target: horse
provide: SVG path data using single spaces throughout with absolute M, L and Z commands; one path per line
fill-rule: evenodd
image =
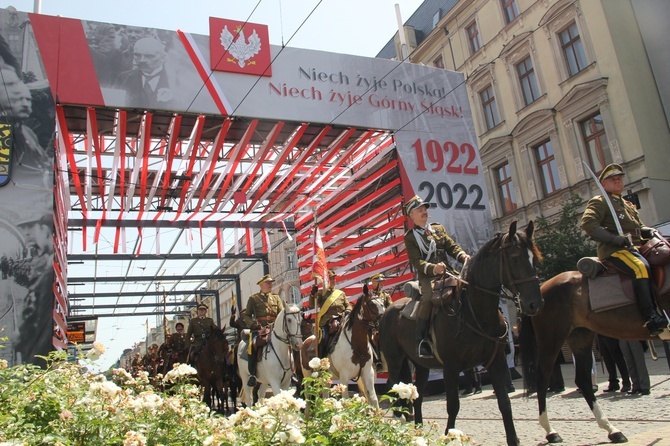
M 537 392 L 540 425 L 545 429 L 548 443 L 557 443 L 562 441 L 560 435 L 550 426 L 546 403 L 546 395 L 553 366 L 563 344 L 567 341 L 574 355 L 575 369 L 575 382 L 596 419 L 598 426 L 608 432 L 608 438 L 614 443 L 628 442 L 626 436 L 609 421 L 595 398 L 591 380 L 592 356 L 592 347 L 595 333 L 619 339 L 630 340 L 658 339 L 650 337 L 647 330 L 643 325 L 644 321 L 633 300 L 627 305 L 612 309 L 598 312 L 592 311 L 589 299 L 589 289 L 588 278 L 577 271 L 569 271 L 557 275 L 542 284 L 541 290 L 544 301 L 544 308 L 532 317 L 522 317 L 519 337 L 520 351 L 526 388 L 534 388 Z M 670 292 L 665 291 L 660 297 L 661 302 L 668 302 Z
M 370 335 L 371 329 L 384 309 L 383 305 L 377 300 L 371 298 L 367 291 L 367 287 L 364 287 L 364 293 L 357 301 L 350 313 L 344 316 L 342 321 L 341 330 L 328 357 L 331 366 L 330 370 L 333 374 L 333 377 L 346 386 L 350 380 L 356 381 L 360 392 L 365 396 L 369 404 L 379 408 L 379 403 L 374 386 L 376 374 Z M 308 367 L 309 360 L 315 350 L 316 338 L 313 334 L 304 342 L 301 350 L 303 374 L 308 376 L 311 372 Z M 343 397 L 348 398 L 348 391 L 345 387 Z M 312 354 L 308 353 L 311 348 Z
M 226 336 L 225 329 L 214 330 L 209 334 L 205 341 L 203 348 L 196 361 L 197 378 L 204 389 L 203 400 L 210 408 L 213 408 L 212 399 L 213 392 L 216 391 L 217 395 L 224 403 L 224 408 L 219 404 L 217 409 L 229 411 L 228 400 L 228 380 L 229 344 Z M 236 398 L 235 391 L 233 391 L 232 397 L 234 408 Z
M 291 349 L 298 350 L 302 343 L 302 337 L 300 333 L 300 326 L 302 317 L 300 309 L 294 304 L 290 304 L 279 313 L 273 325 L 268 341 L 262 353 L 262 359 L 258 363 L 256 377 L 259 384 L 258 395 L 263 397 L 269 385 L 276 396 L 282 390 L 288 389 L 293 375 Z M 239 342 L 237 357 L 239 374 L 244 386 L 244 396 L 246 407 L 251 407 L 253 403 L 253 388 L 246 385 L 249 377 L 247 353 L 247 340 L 243 339 Z
M 310 320 L 308 316 L 303 313 L 300 330 L 303 340 L 306 340 L 314 334 L 314 322 Z M 302 366 L 296 366 L 294 372 L 296 391 L 296 395 L 301 395 L 303 389 L 302 382 L 304 376 L 304 372 Z M 301 364 L 301 360 L 302 348 L 299 350 L 295 350 L 292 352 L 294 364 Z
M 414 403 L 414 421 L 419 424 L 423 422 L 421 407 L 430 368 L 442 368 L 446 392 L 448 420 L 445 432 L 454 427 L 460 406 L 458 392 L 458 378 L 461 371 L 482 364 L 488 370 L 502 416 L 508 445 L 518 445 L 519 441 L 513 422 L 511 406 L 506 386 L 506 382 L 509 372 L 505 357 L 505 346 L 508 341 L 508 326 L 498 307 L 501 294 L 513 299 L 522 312 L 535 315 L 541 305 L 540 285 L 534 265 L 542 256 L 533 241 L 534 226 L 531 220 L 524 232 L 517 232 L 517 222 L 512 222 L 507 233 L 499 233 L 478 250 L 467 263 L 457 281 L 456 295 L 451 302 L 438 305 L 433 314 L 430 333 L 434 347 L 435 358 L 418 358 L 415 341 L 416 323 L 401 314 L 412 299 L 407 297 L 396 301 L 384 312 L 380 321 L 380 340 L 382 357 L 389 374 L 387 384 L 389 388 L 399 382 L 412 383 L 410 362 L 414 365 L 416 376 L 415 383 L 419 396 Z M 445 293 L 436 286 L 434 293 Z

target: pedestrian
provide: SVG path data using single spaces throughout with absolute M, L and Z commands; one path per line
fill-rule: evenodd
M 634 395 L 638 394 L 643 395 L 650 395 L 650 379 L 645 358 L 645 352 L 643 346 L 645 341 L 632 340 L 620 340 L 619 344 L 626 362 L 631 381 L 632 381 L 632 387 L 628 394 Z
M 608 373 L 608 378 L 609 386 L 602 392 L 615 392 L 620 390 L 623 394 L 631 390 L 631 383 L 626 361 L 620 346 L 619 340 L 613 338 L 598 334 L 598 344 L 600 349 L 600 353 Z M 617 373 L 617 367 L 621 376 L 621 386 L 620 386 Z

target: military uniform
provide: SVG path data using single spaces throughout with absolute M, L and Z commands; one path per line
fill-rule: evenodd
M 583 214 L 581 222 L 581 227 L 587 234 L 591 233 L 593 229 L 599 226 L 603 227 L 609 231 L 613 235 L 617 235 L 615 220 L 602 194 L 590 199 Z M 627 201 L 620 195 L 608 194 L 620 223 L 623 232 L 631 235 L 632 242 L 634 246 L 639 246 L 643 244 L 641 237 L 641 228 L 644 226 L 635 205 Z M 610 242 L 604 241 L 598 241 L 598 246 L 597 255 L 600 260 L 610 257 L 613 253 L 622 249 L 621 247 Z
M 430 315 L 430 301 L 432 293 L 432 280 L 439 276 L 433 272 L 436 264 L 443 262 L 451 272 L 455 272 L 448 265 L 447 255 L 461 262 L 467 255 L 457 243 L 447 235 L 445 228 L 440 223 L 431 223 L 428 229 L 416 227 L 406 232 L 404 238 L 405 245 L 410 263 L 417 272 L 421 291 L 421 303 L 418 314 L 420 319 L 428 319 Z
M 341 316 L 345 311 L 353 309 L 344 292 L 334 287 L 334 283 L 336 274 L 331 269 L 328 273 L 331 283 L 328 289 L 318 291 L 316 284 L 312 289 L 309 299 L 309 304 L 310 308 L 317 308 L 316 321 L 315 320 L 316 333 L 315 333 L 318 344 L 318 357 L 325 357 L 327 354 L 327 348 L 329 340 L 329 325 L 332 319 Z
M 456 242 L 449 237 L 444 227 L 438 223 L 427 224 L 429 203 L 415 195 L 404 204 L 404 214 L 414 223 L 414 228 L 405 233 L 404 241 L 410 264 L 417 271 L 421 293 L 421 299 L 415 312 L 417 316 L 416 334 L 417 352 L 418 357 L 432 358 L 432 346 L 428 339 L 429 319 L 431 310 L 432 280 L 440 275 L 435 271 L 441 262 L 444 266 L 445 272 L 453 270 L 447 261 L 447 255 L 459 261 L 464 263 L 469 257 Z
M 198 317 L 191 319 L 186 336 L 190 339 L 193 339 L 193 347 L 202 347 L 204 344 L 206 339 L 211 332 L 218 329 L 212 318 L 208 317 Z
M 381 284 L 377 285 L 376 286 L 374 282 L 382 282 L 386 279 L 383 274 L 379 273 L 371 277 L 371 280 L 373 283 L 372 299 L 376 299 L 381 301 L 385 309 L 388 308 L 392 303 L 391 295 L 382 289 Z
M 178 352 L 182 352 L 188 349 L 190 345 L 188 335 L 182 332 L 178 332 L 170 335 L 166 343 L 167 350 L 172 350 Z
M 633 277 L 633 286 L 641 314 L 646 320 L 645 324 L 651 336 L 659 335 L 668 322 L 656 312 L 653 296 L 653 284 L 650 278 L 650 267 L 645 258 L 635 248 L 641 245 L 643 236 L 650 236 L 655 230 L 644 226 L 634 205 L 623 198 L 619 193 L 607 192 L 615 214 L 611 212 L 604 196 L 600 195 L 589 200 L 581 220 L 581 227 L 590 237 L 598 242 L 597 254 L 600 260 L 608 259 L 618 269 L 625 272 Z M 610 164 L 604 168 L 599 177 L 599 182 L 618 176 L 623 177 L 624 173 L 622 167 L 617 164 Z M 605 189 L 618 191 L 623 189 L 623 180 L 612 179 L 606 183 Z M 615 218 L 618 219 L 622 232 L 627 236 L 618 233 Z
M 318 326 L 326 326 L 332 317 L 341 315 L 345 310 L 351 310 L 352 307 L 344 292 L 338 289 L 332 288 L 334 289 L 320 290 L 314 295 L 310 295 L 309 300 L 309 304 L 311 308 L 315 308 L 315 304 L 317 304 L 319 309 L 322 309 L 324 304 L 332 297 L 332 302 L 324 313 L 319 316 Z
M 272 324 L 275 320 L 277 315 L 283 310 L 283 302 L 279 295 L 271 293 L 264 293 L 260 292 L 250 296 L 247 304 L 246 311 L 244 315 L 244 321 L 247 327 L 251 327 L 255 321 L 257 323 L 262 327 Z
M 250 376 L 246 386 L 253 387 L 256 385 L 256 375 L 257 357 L 254 348 L 254 341 L 257 337 L 260 328 L 269 326 L 273 324 L 278 314 L 284 309 L 282 299 L 276 294 L 271 293 L 271 283 L 275 281 L 270 274 L 266 274 L 256 283 L 262 287 L 260 292 L 249 297 L 243 317 L 244 322 L 251 330 L 248 342 L 248 370 Z M 263 288 L 266 289 L 264 293 Z

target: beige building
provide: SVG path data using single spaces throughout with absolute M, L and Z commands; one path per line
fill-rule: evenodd
M 670 17 L 670 1 L 660 0 L 426 0 L 404 25 L 410 61 L 464 72 L 489 195 L 489 204 L 496 231 L 507 227 L 511 219 L 525 223 L 539 216 L 550 217 L 558 213 L 567 197 L 576 192 L 585 200 L 598 193 L 584 166 L 585 161 L 596 174 L 608 163 L 622 163 L 626 172 L 626 191 L 638 195 L 642 219 L 649 225 L 659 225 L 670 221 L 670 134 L 668 122 L 670 66 L 665 33 Z M 377 56 L 399 59 L 401 43 L 396 35 Z

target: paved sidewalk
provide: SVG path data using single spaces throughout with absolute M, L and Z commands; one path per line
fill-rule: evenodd
M 623 432 L 630 441 L 626 444 L 638 446 L 670 446 L 670 371 L 661 342 L 656 342 L 659 360 L 653 362 L 647 352 L 647 364 L 652 384 L 650 396 L 632 396 L 618 392 L 612 393 L 601 392 L 607 387 L 607 375 L 601 368 L 601 363 L 597 363 L 597 379 L 599 387 L 596 397 L 603 411 L 613 425 Z M 562 369 L 566 386 L 565 392 L 558 394 L 549 394 L 547 401 L 548 413 L 552 427 L 561 435 L 565 446 L 581 446 L 611 444 L 607 437 L 607 432 L 599 428 L 591 411 L 574 384 L 574 368 L 572 364 L 563 364 Z M 505 446 L 504 428 L 491 386 L 487 385 L 480 394 L 460 398 L 461 406 L 455 427 L 472 436 L 478 446 Z M 522 446 L 547 445 L 544 430 L 537 420 L 538 413 L 537 400 L 534 396 L 527 398 L 523 397 L 522 379 L 513 381 L 517 391 L 510 395 L 516 427 Z M 441 432 L 446 426 L 446 408 L 444 393 L 428 397 L 424 403 L 424 419 L 438 423 Z

